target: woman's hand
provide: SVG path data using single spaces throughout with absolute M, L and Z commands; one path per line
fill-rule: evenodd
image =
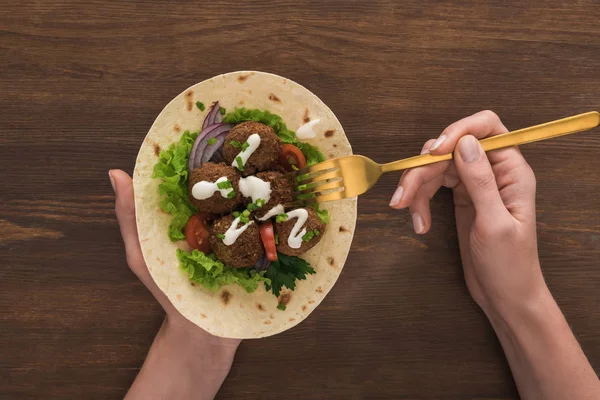
M 130 177 L 122 170 L 110 170 L 109 175 L 116 197 L 115 209 L 125 247 L 128 266 L 154 296 L 166 312 L 166 319 L 154 342 L 143 367 L 127 395 L 128 399 L 141 398 L 213 398 L 230 369 L 234 355 L 241 340 L 220 338 L 211 335 L 186 319 L 177 311 L 162 291 L 157 287 L 150 274 L 144 260 L 138 238 L 135 213 L 133 185 Z
M 538 259 L 536 234 L 535 197 L 536 184 L 533 172 L 517 147 L 496 150 L 486 154 L 477 140 L 507 132 L 499 117 L 491 111 L 483 111 L 449 125 L 437 139 L 428 141 L 421 152 L 439 155 L 454 152 L 454 161 L 447 161 L 407 171 L 402 177 L 390 205 L 397 209 L 409 207 L 415 231 L 423 235 L 431 228 L 431 217 L 429 201 L 442 185 L 453 189 L 457 230 L 466 282 L 473 298 L 487 312 L 499 312 L 513 304 L 533 300 L 546 290 Z

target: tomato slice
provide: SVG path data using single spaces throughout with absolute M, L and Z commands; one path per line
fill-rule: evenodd
M 192 216 L 188 221 L 185 228 L 185 232 L 186 240 L 190 247 L 206 253 L 210 252 L 209 233 L 208 225 L 207 223 L 209 218 L 207 214 L 200 213 Z
M 279 164 L 285 169 L 290 172 L 296 169 L 301 169 L 306 167 L 306 160 L 303 154 L 299 148 L 293 145 L 289 144 L 283 144 L 281 152 L 279 158 Z
M 270 261 L 277 261 L 278 259 L 276 248 L 273 226 L 271 221 L 267 221 L 260 226 L 260 233 L 263 244 L 265 248 L 267 259 Z

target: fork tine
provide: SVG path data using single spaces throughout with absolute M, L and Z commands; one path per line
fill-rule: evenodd
M 326 201 L 340 200 L 345 198 L 345 190 L 339 190 L 341 191 L 332 192 L 324 195 L 318 196 L 313 200 L 317 203 L 328 202 Z
M 335 168 L 338 168 L 336 160 L 327 160 L 320 163 L 291 172 L 286 175 L 291 178 L 295 178 L 299 176 L 315 174 L 320 172 Z
M 305 185 L 300 185 L 294 193 L 295 197 L 301 194 L 305 195 L 314 193 L 317 194 L 322 193 L 329 190 L 341 188 L 343 187 L 343 180 L 340 178 L 334 181 L 325 181 L 325 180 L 312 183 Z M 300 186 L 310 186 L 305 188 L 301 188 Z
M 296 185 L 309 184 L 335 178 L 341 178 L 340 168 L 332 170 L 325 170 L 309 176 L 306 176 L 306 174 L 300 175 L 296 178 Z M 298 178 L 303 178 L 299 181 Z

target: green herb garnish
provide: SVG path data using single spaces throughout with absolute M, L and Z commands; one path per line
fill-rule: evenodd
M 226 113 L 226 109 L 223 107 L 219 107 L 219 111 L 221 115 L 225 115 Z
M 313 208 L 320 219 L 324 224 L 328 224 L 329 222 L 329 215 L 327 210 L 321 209 L 320 208 L 317 202 L 311 207 Z
M 235 217 L 233 218 L 238 218 L 240 215 L 240 213 L 236 211 L 235 211 L 231 214 Z
M 208 140 L 207 143 L 209 145 L 213 145 L 217 143 L 217 139 L 216 138 L 212 138 Z
M 232 184 L 229 180 L 225 180 L 217 183 L 217 187 L 220 189 L 227 189 L 232 188 Z
M 271 291 L 276 297 L 279 297 L 281 291 L 284 286 L 291 290 L 294 290 L 296 285 L 296 280 L 304 280 L 308 274 L 314 274 L 315 270 L 310 265 L 307 261 L 298 257 L 288 256 L 278 252 L 278 260 L 271 263 L 264 276 L 265 278 L 269 279 L 269 283 L 265 282 L 265 287 L 267 291 Z
M 242 158 L 238 156 L 235 160 L 237 165 L 237 167 L 239 171 L 243 171 L 244 170 L 244 166 L 243 163 Z
M 259 208 L 257 204 L 254 203 L 250 203 L 249 205 L 248 203 L 247 210 L 252 211 L 254 211 L 258 209 Z
M 259 199 L 261 198 L 257 199 L 255 203 L 259 208 L 264 206 L 266 203 L 267 202 L 263 199 Z
M 244 151 L 251 145 L 246 141 L 247 142 L 244 142 L 241 146 L 241 150 Z
M 218 233 L 217 232 L 216 237 L 222 240 L 224 240 L 225 239 L 225 235 L 221 233 Z
M 286 305 L 282 303 L 280 303 L 277 305 L 277 309 L 284 311 L 286 310 Z
M 315 235 L 314 231 L 308 231 L 302 236 L 302 240 L 306 242 L 309 242 Z
M 279 245 L 279 237 L 276 233 L 274 236 L 275 244 L 278 245 Z
M 196 101 L 196 107 L 202 111 L 206 110 L 205 109 L 205 105 L 202 102 L 198 101 Z
M 235 191 L 231 190 L 227 195 L 228 200 L 229 199 L 233 199 L 234 198 L 236 194 Z
M 285 213 L 283 213 L 276 216 L 276 222 L 279 223 L 284 222 L 288 219 L 288 215 Z
M 230 143 L 230 145 L 236 148 L 241 148 L 242 146 L 242 145 L 239 141 L 233 140 L 231 140 Z

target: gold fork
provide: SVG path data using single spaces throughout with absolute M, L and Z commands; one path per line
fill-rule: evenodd
M 366 157 L 358 155 L 346 156 L 325 161 L 315 165 L 296 171 L 290 175 L 296 180 L 295 205 L 304 205 L 348 198 L 360 195 L 371 189 L 384 173 L 418 167 L 434 163 L 452 159 L 454 155 L 450 154 L 438 155 L 425 154 L 385 164 L 379 164 Z M 548 139 L 592 129 L 600 124 L 600 113 L 593 111 L 487 138 L 480 141 L 484 151 L 489 151 Z

